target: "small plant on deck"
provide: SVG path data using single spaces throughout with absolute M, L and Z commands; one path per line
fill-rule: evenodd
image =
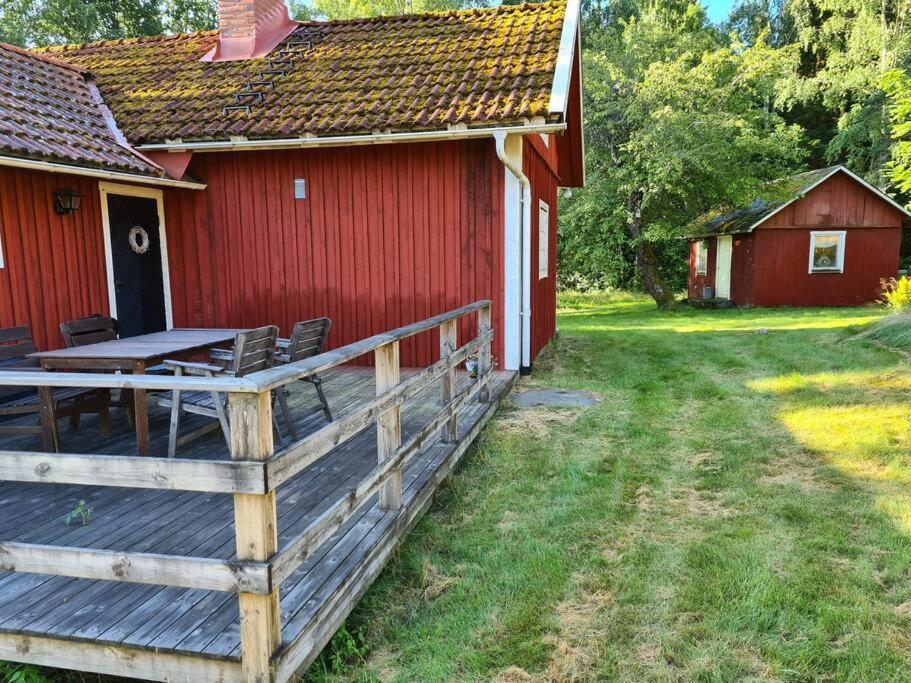
M 64 518 L 65 525 L 69 526 L 74 522 L 78 520 L 80 521 L 82 526 L 88 525 L 93 511 L 93 507 L 87 505 L 84 500 L 79 500 L 75 508 L 68 513 Z

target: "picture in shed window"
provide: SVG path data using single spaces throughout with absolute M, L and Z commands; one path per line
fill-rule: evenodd
M 539 248 L 539 279 L 547 278 L 549 274 L 549 205 L 542 200 L 539 200 L 539 218 L 538 222 L 539 230 L 538 242 Z
M 845 231 L 826 231 L 824 232 L 811 232 L 810 241 L 810 256 L 809 273 L 843 272 L 845 241 Z
M 699 275 L 707 275 L 708 253 L 708 244 L 705 240 L 697 242 L 696 248 L 696 273 Z

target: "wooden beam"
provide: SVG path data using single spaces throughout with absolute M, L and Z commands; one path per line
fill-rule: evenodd
M 53 575 L 121 582 L 148 584 L 219 591 L 267 594 L 271 591 L 270 564 L 263 562 L 226 562 L 221 560 L 145 553 L 139 553 L 9 542 L 0 544 L 0 570 Z
M 491 369 L 492 361 L 491 344 L 492 336 L 492 306 L 489 304 L 478 310 L 477 319 L 477 338 L 486 340 L 483 344 L 478 352 L 478 372 L 479 378 L 483 376 Z M 481 391 L 479 398 L 480 402 L 485 402 L 489 401 L 489 389 L 486 385 Z
M 166 681 L 217 681 L 223 683 L 239 682 L 243 680 L 240 663 L 231 660 L 190 656 L 130 647 L 94 643 L 90 640 L 67 640 L 40 636 L 0 633 L 0 660 L 92 672 L 135 679 Z
M 395 405 L 379 415 L 377 422 L 377 441 L 378 463 L 381 467 L 386 460 L 393 458 L 401 443 L 401 426 L 400 405 Z M 376 349 L 375 356 L 376 394 L 380 396 L 395 388 L 400 382 L 400 365 L 399 342 L 393 341 Z M 402 491 L 402 472 L 400 466 L 386 480 L 380 490 L 379 499 L 380 508 L 384 510 L 397 510 L 401 507 Z
M 247 682 L 264 683 L 275 679 L 269 662 L 281 643 L 279 584 L 275 582 L 270 593 L 266 595 L 243 593 L 238 596 L 240 615 L 240 632 L 243 675 Z M 235 460 L 265 461 L 273 454 L 273 444 L 271 391 L 255 394 L 229 394 L 229 413 L 231 453 Z M 234 494 L 236 552 L 238 560 L 269 561 L 277 549 L 277 525 L 276 494 L 274 490 L 261 495 Z
M 57 454 L 0 450 L 0 470 L 4 479 L 11 481 L 179 490 L 224 493 L 266 493 L 265 463 L 245 462 L 230 462 L 172 459 L 114 455 Z
M 325 371 L 333 367 L 350 361 L 390 343 L 402 340 L 437 327 L 448 321 L 457 319 L 491 305 L 490 300 L 481 300 L 460 308 L 347 345 L 304 360 L 279 366 L 248 375 L 244 379 L 255 382 L 260 391 L 272 389 L 298 379 Z
M 445 321 L 440 327 L 440 359 L 449 362 L 449 368 L 442 378 L 442 404 L 444 408 L 450 404 L 456 392 L 457 384 L 455 364 L 452 363 L 451 358 L 457 347 L 457 319 Z M 444 428 L 441 437 L 444 442 L 451 443 L 457 441 L 458 425 L 457 415 L 453 415 Z
M 400 405 L 421 392 L 448 372 L 448 361 L 441 360 L 410 377 L 385 394 L 367 403 L 354 413 L 327 425 L 283 450 L 266 463 L 268 488 L 275 488 L 330 452 L 341 443 L 375 422 L 379 415 L 395 405 Z M 457 365 L 479 350 L 486 339 L 476 339 L 461 347 L 448 360 Z M 493 333 L 488 333 L 488 342 Z
M 203 391 L 253 393 L 258 391 L 258 386 L 247 378 L 219 377 L 176 377 L 169 375 L 137 375 L 106 373 L 54 372 L 41 372 L 10 370 L 4 370 L 2 377 L 4 386 L 41 387 L 67 387 L 156 390 L 170 390 L 178 388 L 182 391 Z
M 436 433 L 487 386 L 489 373 L 464 390 L 440 413 L 391 457 L 384 462 L 356 487 L 350 490 L 308 525 L 306 529 L 282 548 L 272 563 L 273 582 L 279 585 L 295 571 L 320 545 L 337 531 L 362 504 L 366 502 L 395 471 L 400 469 L 413 454 L 427 447 Z

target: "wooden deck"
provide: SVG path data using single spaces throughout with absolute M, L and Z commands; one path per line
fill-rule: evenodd
M 387 383 L 379 354 L 377 368 L 340 365 L 366 348 L 392 348 L 413 329 L 402 328 L 395 339 L 380 337 L 284 371 L 278 379 L 266 374 L 250 396 L 268 397 L 267 386 L 286 386 L 300 439 L 277 441 L 256 469 L 256 458 L 238 461 L 238 440 L 255 444 L 251 434 L 263 435 L 262 416 L 235 439 L 233 425 L 230 451 L 218 431 L 184 448 L 176 461 L 120 456 L 135 450 L 135 438 L 122 411 L 113 413 L 113 436 L 101 438 L 96 416 L 85 416 L 78 432 L 60 424 L 62 455 L 41 455 L 38 435 L 3 437 L 0 452 L 7 478 L 0 485 L 0 659 L 156 680 L 288 680 L 310 664 L 384 566 L 396 544 L 424 512 L 440 482 L 451 472 L 513 384 L 516 373 L 489 370 L 479 382 L 454 367 L 472 349 L 489 344 L 489 334 L 455 352 L 453 320 L 466 313 L 457 311 L 442 321 L 443 360 L 425 370 L 395 369 Z M 166 453 L 169 414 L 163 409 L 152 409 L 149 422 L 153 457 Z M 312 385 L 293 379 L 311 372 L 320 363 L 325 389 L 336 420 L 328 428 Z M 89 524 L 65 525 L 64 516 L 82 499 L 94 509 Z M 267 513 L 261 535 L 248 536 L 259 509 Z M 88 484 L 124 481 L 122 472 L 132 477 L 126 487 Z M 266 547 L 245 546 L 241 538 L 260 539 Z M 215 478 L 194 478 L 195 464 Z M 412 328 L 430 330 L 434 318 Z M 401 503 L 397 491 L 397 472 L 402 476 Z M 277 539 L 270 543 L 268 528 L 277 528 Z
M 0 633 L 134 648 L 234 661 L 241 659 L 237 594 L 6 571 L 0 577 Z M 5 541 L 225 559 L 235 559 L 232 495 L 194 492 L 6 482 L 0 484 L 0 537 Z M 512 384 L 514 373 L 496 372 L 490 382 L 491 402 L 469 404 L 460 414 L 459 441 L 443 444 L 438 438 L 405 463 L 403 506 L 401 511 L 380 511 L 375 495 L 281 585 L 282 645 L 278 658 L 293 643 L 307 642 L 294 661 L 285 661 L 282 670 L 288 675 L 313 660 L 381 568 L 395 545 L 424 510 L 441 480 L 452 470 Z M 377 467 L 376 428 L 371 426 L 277 488 L 279 542 L 292 539 Z M 345 368 L 328 371 L 323 382 L 330 403 L 340 418 L 357 410 L 364 400 L 375 395 L 374 371 L 369 368 Z M 68 452 L 117 453 L 132 447 L 134 438 L 122 413 L 115 413 L 113 437 L 101 440 L 94 417 L 85 417 L 78 433 L 61 426 L 61 442 Z M 420 431 L 439 410 L 440 388 L 435 384 L 402 406 L 403 439 Z M 289 399 L 302 435 L 325 425 L 313 387 L 300 382 Z M 213 458 L 226 453 L 220 432 L 188 446 L 184 458 Z M 153 453 L 166 447 L 168 415 L 161 409 L 150 415 Z M 82 499 L 94 509 L 89 525 L 67 527 L 62 519 Z M 0 658 L 54 665 L 60 662 L 8 650 L 8 640 L 1 640 Z M 41 448 L 39 437 L 14 438 L 3 446 L 25 451 Z M 462 389 L 471 381 L 463 371 L 458 378 Z M 107 672 L 124 674 L 121 665 Z M 403 380 L 415 372 L 405 370 Z

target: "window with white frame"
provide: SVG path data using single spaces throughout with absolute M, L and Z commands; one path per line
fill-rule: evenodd
M 811 231 L 810 236 L 809 265 L 809 273 L 842 273 L 844 269 L 844 259 L 846 231 Z
M 697 275 L 706 275 L 708 266 L 708 245 L 707 241 L 703 240 L 696 243 L 696 271 Z
M 539 200 L 539 209 L 538 226 L 539 232 L 538 239 L 539 253 L 538 257 L 539 261 L 539 279 L 547 278 L 549 274 L 549 205 L 542 200 Z
M 0 269 L 3 269 L 5 266 L 4 256 L 3 249 L 2 236 L 0 236 Z

